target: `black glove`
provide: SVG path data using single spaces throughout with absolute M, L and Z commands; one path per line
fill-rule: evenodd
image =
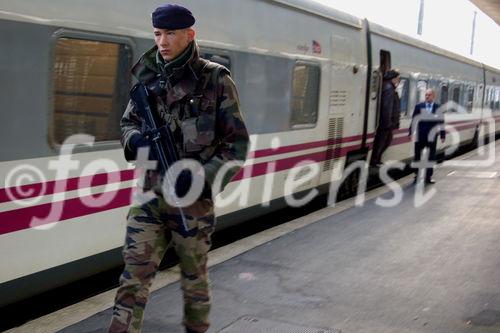
M 150 145 L 150 143 L 149 139 L 144 136 L 145 135 L 139 133 L 135 133 L 130 137 L 129 141 L 129 145 L 130 149 L 136 153 L 137 153 L 137 150 L 141 147 L 145 147 Z
M 188 170 L 183 170 L 179 175 L 176 180 L 175 187 L 175 189 L 177 197 L 181 198 L 185 196 L 187 194 L 191 187 L 192 183 L 192 175 L 190 171 Z
M 141 134 L 137 133 L 131 136 L 129 140 L 129 147 L 134 157 L 135 157 L 136 159 L 139 148 L 146 147 L 150 147 L 148 159 L 149 157 L 149 160 L 157 160 L 156 152 L 155 151 L 151 146 L 151 142 L 150 137 L 151 133 L 147 132 L 148 133 Z

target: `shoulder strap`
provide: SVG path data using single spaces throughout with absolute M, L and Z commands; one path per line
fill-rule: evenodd
M 205 59 L 206 63 L 202 68 L 200 72 L 200 76 L 202 76 L 198 83 L 194 93 L 196 95 L 201 95 L 210 82 L 215 87 L 218 83 L 218 79 L 221 73 L 230 74 L 229 70 L 224 66 L 217 63 L 206 60 Z M 206 76 L 211 79 L 204 79 L 206 73 L 210 73 L 211 74 Z

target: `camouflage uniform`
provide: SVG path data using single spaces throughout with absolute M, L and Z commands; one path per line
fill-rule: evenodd
M 169 246 L 174 246 L 180 260 L 181 282 L 184 298 L 184 325 L 192 332 L 205 332 L 209 325 L 210 294 L 207 270 L 207 253 L 211 244 L 211 235 L 214 229 L 214 220 L 212 193 L 205 191 L 197 202 L 183 210 L 190 230 L 187 234 L 179 231 L 182 222 L 178 209 L 168 205 L 158 190 L 161 177 L 156 171 L 149 171 L 144 185 L 145 190 L 152 189 L 156 196 L 145 204 L 132 205 L 128 214 L 126 238 L 123 253 L 125 264 L 113 310 L 113 316 L 109 332 L 140 332 L 144 310 L 148 297 L 151 284 L 163 255 Z M 200 58 L 197 44 L 193 41 L 182 54 L 168 64 L 164 64 L 156 46 L 144 54 L 132 70 L 135 77 L 147 86 L 151 93 L 150 105 L 162 123 L 171 125 L 180 157 L 195 159 L 201 163 L 205 172 L 205 183 L 211 188 L 218 170 L 228 161 L 245 160 L 248 144 L 248 135 L 241 116 L 236 89 L 227 69 Z M 136 112 L 134 104 L 131 100 L 122 118 L 122 142 L 127 160 L 134 159 L 133 153 L 127 142 L 133 134 L 143 132 L 142 121 Z M 240 167 L 232 167 L 223 179 L 222 189 L 238 171 Z M 184 130 L 186 124 L 196 126 L 196 137 Z

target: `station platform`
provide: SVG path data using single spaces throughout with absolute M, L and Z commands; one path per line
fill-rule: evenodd
M 257 332 L 300 332 L 407 333 L 434 332 L 451 333 L 500 332 L 500 158 L 494 159 L 492 165 L 483 168 L 475 151 L 452 161 L 457 163 L 439 165 L 434 174 L 437 184 L 425 186 L 426 191 L 436 191 L 425 204 L 415 208 L 417 186 L 412 183 L 413 175 L 397 181 L 403 189 L 400 203 L 390 208 L 380 207 L 380 199 L 392 199 L 395 193 L 384 187 L 367 193 L 365 202 L 359 207 L 349 200 L 211 252 L 210 275 L 213 285 L 213 306 L 210 332 L 236 333 Z M 182 315 L 182 300 L 179 282 L 173 282 L 153 292 L 147 306 L 143 333 L 184 332 L 180 323 Z M 111 309 L 107 308 L 79 322 L 57 331 L 61 333 L 79 333 L 104 332 L 111 317 Z M 92 301 L 86 306 L 94 309 L 109 306 L 113 295 L 110 291 L 106 305 L 98 305 Z M 74 309 L 67 309 L 66 316 L 86 316 Z M 65 321 L 52 318 L 53 323 Z M 39 331 L 32 325 L 31 332 Z M 500 144 L 492 143 L 498 149 Z

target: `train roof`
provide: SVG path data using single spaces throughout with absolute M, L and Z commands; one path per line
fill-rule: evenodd
M 336 9 L 330 6 L 325 5 L 315 1 L 307 0 L 261 0 L 261 1 L 274 3 L 312 14 L 326 19 L 344 24 L 360 29 L 362 28 L 362 21 L 360 18 Z
M 415 46 L 445 57 L 463 62 L 473 66 L 481 67 L 483 66 L 488 69 L 495 72 L 500 72 L 500 70 L 488 65 L 483 64 L 478 61 L 444 49 L 437 46 L 398 32 L 373 22 L 369 22 L 370 26 L 371 32 L 384 37 L 389 38 L 407 45 Z M 362 26 L 361 19 L 354 16 L 335 9 L 329 6 L 309 0 L 262 0 L 265 1 L 270 1 L 285 5 L 337 22 L 343 23 L 354 27 L 361 28 Z
M 483 65 L 486 70 L 500 75 L 500 69 L 498 69 L 494 67 L 484 64 Z
M 33 9 L 22 2 L 15 2 L 0 0 L 0 3 L 9 4 L 1 7 L 4 8 L 12 8 L 12 11 L 0 9 L 0 18 L 11 20 L 21 21 L 54 25 L 62 24 L 69 27 L 77 28 L 77 27 L 94 31 L 99 28 L 99 23 L 64 19 L 60 19 L 54 14 L 63 12 L 63 9 L 50 11 L 44 14 L 33 15 Z M 358 29 L 362 29 L 362 19 L 318 2 L 310 0 L 255 0 L 269 3 L 299 11 L 313 15 L 328 21 L 336 22 L 342 24 Z M 436 54 L 474 66 L 480 67 L 484 66 L 494 72 L 500 72 L 500 69 L 485 65 L 477 61 L 444 49 L 385 27 L 376 23 L 370 22 L 370 26 L 372 33 L 409 45 L 418 47 Z M 123 23 L 118 26 L 105 26 L 113 32 L 126 35 L 131 34 L 139 37 L 150 37 L 150 31 L 144 31 L 136 24 L 129 26 L 124 26 Z M 59 1 L 59 5 L 67 6 L 72 4 Z M 43 8 L 39 3 L 37 8 Z M 52 13 L 53 18 L 50 18 Z
M 401 43 L 421 48 L 438 55 L 440 55 L 469 64 L 473 66 L 481 67 L 484 65 L 480 62 L 472 59 L 444 49 L 434 45 L 401 33 L 385 27 L 376 23 L 370 22 L 370 28 L 372 33 L 397 41 Z

